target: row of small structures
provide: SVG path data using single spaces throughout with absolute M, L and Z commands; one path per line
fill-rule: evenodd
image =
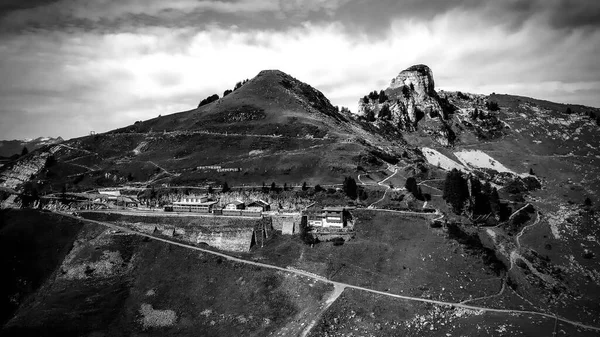
M 167 212 L 188 212 L 230 216 L 263 217 L 264 213 L 270 211 L 270 205 L 266 202 L 262 200 L 257 200 L 247 203 L 238 200 L 221 205 L 220 201 L 212 200 L 206 195 L 200 196 L 190 195 L 182 198 L 181 200 L 170 205 L 165 206 L 164 210 Z M 307 225 L 314 228 L 343 228 L 347 226 L 348 212 L 348 208 L 344 207 L 327 207 L 321 208 L 311 204 L 302 212 L 302 216 L 306 217 Z
M 173 202 L 173 204 L 165 206 L 164 209 L 167 212 L 190 212 L 229 216 L 243 216 L 260 218 L 263 214 L 263 212 L 270 211 L 270 205 L 266 202 L 262 200 L 253 201 L 247 204 L 241 201 L 236 201 L 221 205 L 220 201 L 210 200 L 208 196 L 199 196 L 192 195 L 183 197 L 180 202 Z

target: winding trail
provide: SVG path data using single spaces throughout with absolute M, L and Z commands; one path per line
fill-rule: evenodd
M 531 205 L 532 204 L 528 203 L 522 207 L 514 212 L 509 216 L 508 220 L 510 220 L 517 214 L 523 210 L 527 207 Z
M 520 249 L 521 247 L 520 239 L 521 237 L 524 233 L 526 229 L 536 225 L 539 223 L 541 217 L 539 212 L 540 211 L 536 212 L 536 219 L 533 223 L 522 228 L 520 232 L 517 234 L 516 239 L 517 249 Z
M 371 209 L 375 207 L 374 205 L 384 200 L 387 194 L 387 192 L 392 188 L 388 185 L 387 185 L 383 195 L 380 199 L 374 202 L 367 207 Z M 399 170 L 397 166 L 393 166 L 393 173 L 387 177 L 377 183 L 377 185 L 381 186 L 385 186 L 382 184 L 387 180 L 391 178 L 398 173 Z M 391 167 L 389 165 L 388 169 Z
M 148 234 L 137 232 L 127 228 L 108 223 L 92 220 L 79 218 L 69 214 L 59 213 L 65 216 L 82 221 L 93 223 L 125 232 L 138 235 L 169 244 L 218 256 L 230 261 L 294 274 L 314 279 L 323 282 L 331 284 L 336 287 L 348 288 L 399 299 L 424 303 L 461 308 L 478 311 L 498 313 L 536 315 L 554 319 L 582 328 L 600 332 L 600 327 L 597 327 L 574 321 L 555 315 L 542 312 L 523 310 L 490 308 L 462 303 L 456 303 L 429 299 L 395 294 L 391 293 L 345 283 L 333 281 L 319 275 L 297 269 L 289 269 L 264 263 L 246 260 L 211 250 L 163 238 L 158 237 Z

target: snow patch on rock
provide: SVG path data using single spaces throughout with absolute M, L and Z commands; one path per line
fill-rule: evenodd
M 509 169 L 499 162 L 492 157 L 488 155 L 482 151 L 478 150 L 470 150 L 466 151 L 462 151 L 456 152 L 454 154 L 464 166 L 473 169 L 478 169 L 482 168 L 494 170 L 498 172 L 504 172 L 514 174 L 516 175 L 516 173 Z
M 428 163 L 434 166 L 437 166 L 445 170 L 449 171 L 455 168 L 464 171 L 468 170 L 462 165 L 458 163 L 439 152 L 435 150 L 430 148 L 425 147 L 422 148 L 422 152 L 426 159 Z

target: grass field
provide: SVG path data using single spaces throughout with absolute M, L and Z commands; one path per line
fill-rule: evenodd
M 310 333 L 310 337 L 331 336 L 437 336 L 443 337 L 450 336 L 551 336 L 555 326 L 555 320 L 538 316 L 492 313 L 433 305 L 396 299 L 374 294 L 370 294 L 351 289 L 345 291 L 323 316 L 321 320 Z M 557 323 L 557 336 L 594 336 L 593 332 L 575 328 L 569 325 Z
M 451 301 L 458 301 L 492 294 L 499 291 L 501 285 L 500 278 L 478 253 L 470 251 L 439 229 L 431 229 L 425 217 L 363 210 L 354 212 L 356 219 L 355 227 L 356 237 L 340 246 L 335 246 L 330 242 L 317 244 L 312 247 L 302 243 L 298 237 L 276 236 L 262 248 L 252 253 L 252 257 L 265 262 L 285 266 L 289 265 L 325 276 L 333 280 L 399 294 Z

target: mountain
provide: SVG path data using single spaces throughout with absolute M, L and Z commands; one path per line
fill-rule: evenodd
M 32 151 L 46 145 L 56 144 L 65 141 L 60 137 L 55 138 L 47 137 L 40 137 L 35 139 L 13 140 L 0 140 L 0 157 L 4 157 L 8 158 L 14 155 L 20 155 L 24 147 L 27 147 L 28 151 Z
M 293 330 L 293 321 L 315 327 L 313 335 L 348 335 L 359 330 L 366 335 L 421 335 L 429 331 L 470 335 L 475 324 L 494 330 L 501 322 L 514 334 L 550 335 L 557 327 L 569 335 L 591 335 L 600 330 L 600 244 L 600 178 L 600 109 L 510 95 L 436 91 L 432 69 L 416 64 L 395 75 L 386 88 L 379 88 L 359 99 L 357 114 L 337 110 L 320 91 L 278 70 L 264 70 L 222 98 L 211 96 L 196 108 L 135 123 L 109 132 L 42 146 L 0 169 L 0 198 L 11 208 L 29 196 L 59 191 L 80 192 L 114 186 L 157 204 L 175 201 L 187 189 L 228 184 L 236 191 L 218 195 L 224 200 L 268 198 L 273 209 L 291 213 L 310 205 L 354 205 L 355 235 L 351 241 L 305 245 L 299 236 L 276 235 L 237 257 L 287 268 L 291 266 L 339 282 L 375 290 L 377 295 L 346 288 L 331 307 L 318 311 L 328 292 L 281 272 L 257 274 L 257 266 L 247 267 L 166 243 L 149 243 L 139 237 L 88 224 L 77 233 L 50 232 L 53 245 L 40 246 L 54 253 L 31 284 L 49 283 L 19 310 L 8 326 L 16 335 L 43 311 L 43 322 L 35 332 L 65 316 L 74 301 L 76 325 L 86 332 L 101 330 L 103 322 L 118 322 L 116 330 L 162 332 L 140 327 L 140 316 L 170 317 L 175 329 L 200 330 L 219 336 L 223 331 L 262 335 Z M 97 213 L 83 215 L 120 225 L 149 226 L 152 235 L 177 236 L 164 223 L 198 228 L 201 220 Z M 31 237 L 19 233 L 33 223 L 42 222 L 43 212 L 3 213 L 10 237 Z M 308 190 L 263 192 L 272 182 L 279 186 L 308 182 Z M 445 306 L 390 298 L 385 293 L 453 303 Z M 361 193 L 356 199 L 334 188 L 353 186 L 348 177 L 353 177 Z M 33 235 L 19 254 L 35 261 L 26 251 L 46 241 Z M 27 272 L 14 270 L 18 290 Z M 18 294 L 22 298 L 36 290 L 31 286 Z M 86 322 L 83 315 L 91 311 L 97 320 Z M 510 314 L 488 311 L 489 307 L 510 310 Z M 45 219 L 47 223 L 63 222 L 57 217 Z
M 105 133 L 72 139 L 57 146 L 45 147 L 53 152 L 53 166 L 45 169 L 39 178 L 46 183 L 40 185 L 41 191 L 60 190 L 65 183 L 75 190 L 86 190 L 101 186 L 117 186 L 124 183 L 187 185 L 219 184 L 226 182 L 231 185 L 272 183 L 282 184 L 316 184 L 336 181 L 355 172 L 357 167 L 379 166 L 391 155 L 398 156 L 405 150 L 399 146 L 403 141 L 397 131 L 375 132 L 373 126 L 348 113 L 339 112 L 321 92 L 283 72 L 275 70 L 265 70 L 223 98 L 191 110 L 158 117 Z M 10 181 L 17 182 L 27 178 L 40 165 L 36 162 L 26 171 L 28 175 Z M 219 166 L 224 170 L 236 171 L 226 173 L 201 167 Z M 18 184 L 8 183 L 7 187 L 16 188 Z

